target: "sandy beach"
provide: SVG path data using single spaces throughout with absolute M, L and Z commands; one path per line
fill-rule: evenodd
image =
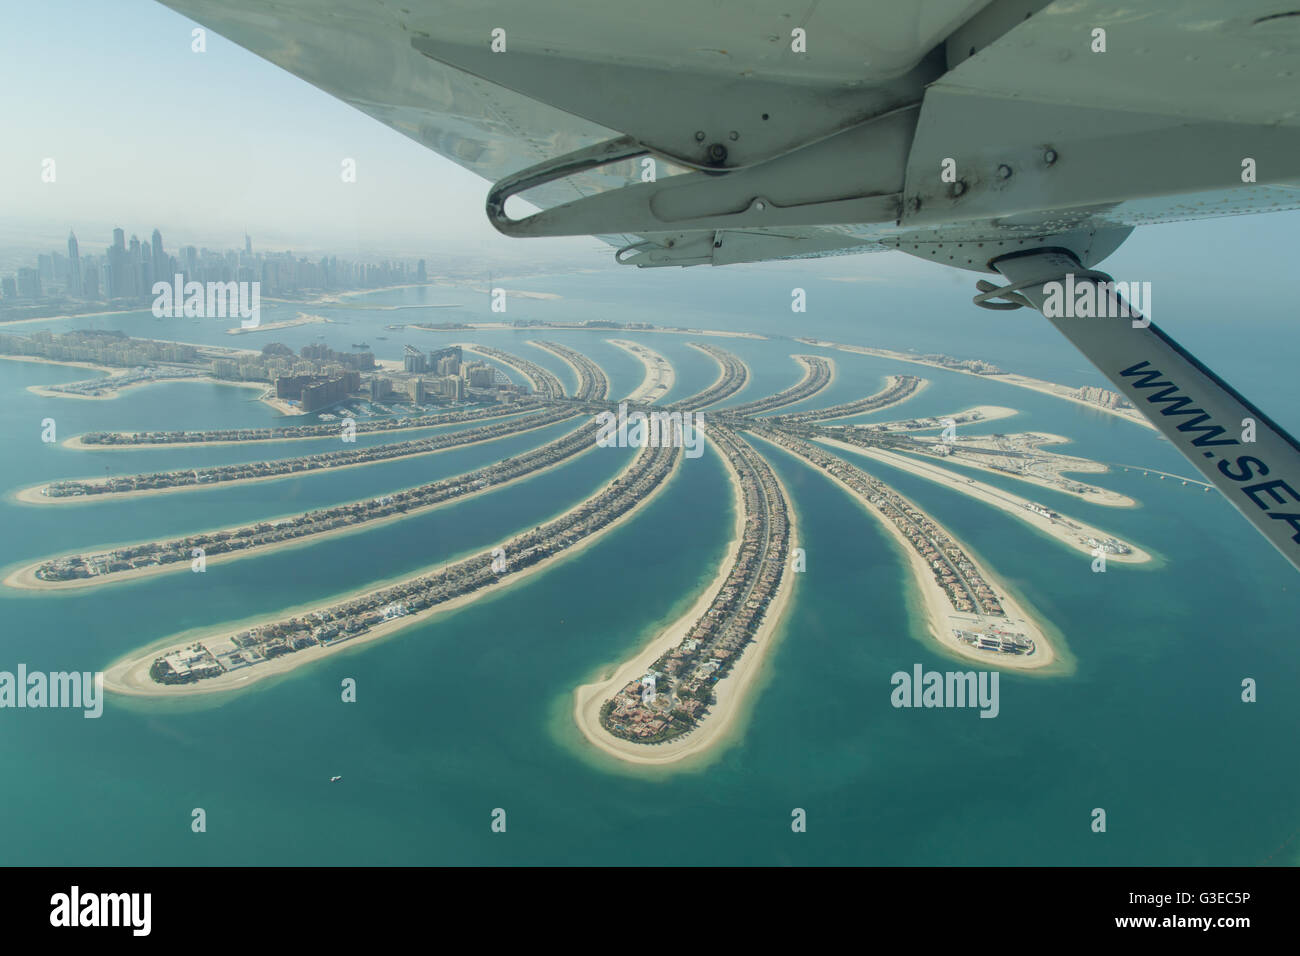
M 394 291 L 409 288 L 421 288 L 434 287 L 434 283 L 405 283 L 401 284 L 335 293 L 324 293 L 306 300 L 268 299 L 268 301 L 284 302 L 298 304 L 336 304 L 345 299 L 368 295 L 383 292 Z
M 819 418 L 815 419 L 818 423 L 833 422 L 843 418 L 850 418 L 865 415 L 874 414 L 885 409 L 891 408 L 911 400 L 930 386 L 930 380 L 922 378 L 918 382 L 917 386 L 912 392 L 865 411 L 850 412 L 846 414 L 831 415 L 825 418 Z M 898 376 L 891 375 L 887 377 L 891 384 Z M 832 406 L 822 411 L 831 411 L 840 406 Z M 808 412 L 794 414 L 812 414 L 812 409 Z
M 607 339 L 606 341 L 631 354 L 641 362 L 644 370 L 644 377 L 640 385 L 620 401 L 632 403 L 651 403 L 669 393 L 675 384 L 675 369 L 665 356 L 639 343 L 627 340 Z
M 361 522 L 283 541 L 207 556 L 205 560 L 208 566 L 229 562 L 239 558 L 265 555 L 361 531 L 366 531 L 447 506 L 457 504 L 528 480 L 581 457 L 597 446 L 593 443 L 570 456 L 523 475 L 452 498 L 366 522 Z M 188 569 L 191 563 L 183 561 L 64 581 L 45 581 L 36 577 L 35 571 L 44 563 L 68 556 L 64 554 L 47 557 L 12 571 L 0 582 L 5 586 L 25 590 L 72 590 L 125 582 Z M 258 523 L 275 523 L 300 516 L 296 514 L 264 519 Z M 236 530 L 244 524 L 192 533 L 207 534 L 225 530 Z M 373 500 L 368 498 L 340 505 L 345 506 Z M 110 550 L 148 542 L 132 542 Z
M 1022 672 L 1043 672 L 1060 658 L 1043 629 L 1008 592 L 1006 588 L 975 556 L 972 550 L 944 528 L 944 532 L 962 549 L 976 570 L 996 595 L 1005 613 L 1005 619 L 957 611 L 923 559 L 897 525 L 883 516 L 863 495 L 830 473 L 817 469 L 841 487 L 889 532 L 908 559 L 915 584 L 923 602 L 927 628 L 932 638 L 953 654 L 994 667 Z M 953 633 L 953 628 L 970 628 L 993 623 L 1003 624 L 1035 641 L 1036 652 L 1031 656 L 986 652 L 975 649 L 959 641 Z M 940 529 L 944 527 L 930 515 L 916 508 Z M 1062 673 L 1059 667 L 1052 670 L 1053 675 Z
M 743 494 L 739 479 L 729 460 L 723 456 L 732 490 L 735 515 L 732 538 L 716 576 L 688 611 L 654 638 L 640 653 L 594 682 L 580 686 L 574 692 L 574 719 L 585 738 L 602 752 L 633 764 L 662 766 L 701 756 L 727 738 L 730 731 L 738 727 L 737 719 L 768 654 L 777 641 L 778 631 L 794 589 L 795 574 L 787 567 L 760 626 L 729 674 L 715 685 L 715 701 L 702 721 L 688 734 L 657 744 L 634 743 L 610 734 L 600 725 L 600 706 L 633 679 L 639 678 L 661 654 L 679 644 L 721 589 L 739 552 L 745 521 Z M 787 508 L 790 519 L 790 550 L 798 546 L 795 510 L 792 505 Z M 781 493 L 790 501 L 785 487 L 781 484 Z
M 335 434 L 310 436 L 294 436 L 222 441 L 206 441 L 129 444 L 86 444 L 81 440 L 82 436 L 74 436 L 63 441 L 62 446 L 72 449 L 103 451 L 132 451 L 144 449 L 202 447 L 215 447 L 229 445 L 245 445 L 302 441 L 316 441 L 337 437 Z M 357 434 L 397 434 L 417 430 L 441 428 L 452 428 L 462 423 L 453 421 L 437 425 L 422 425 L 389 429 L 379 432 L 358 430 Z M 534 409 L 530 408 L 519 411 L 511 411 L 508 406 L 502 406 L 500 413 L 472 419 L 464 423 L 476 425 L 523 414 Z M 260 383 L 223 383 L 262 387 Z M 119 432 L 115 434 L 129 437 L 135 433 Z M 259 427 L 278 427 L 273 425 Z
M 967 446 L 986 447 L 992 436 L 958 436 L 951 444 L 953 452 L 947 461 L 991 474 L 998 474 L 1074 497 L 1090 503 L 1108 507 L 1136 507 L 1138 502 L 1132 497 L 1072 478 L 1067 481 L 1093 491 L 1077 491 L 1063 485 L 1065 474 L 1093 473 L 1098 474 L 1110 472 L 1109 466 L 1090 460 L 1041 450 L 1039 446 L 1071 443 L 1068 437 L 1035 431 L 1036 440 L 1029 442 L 1050 472 L 1057 477 L 1057 481 L 1032 473 L 1010 474 L 995 467 L 989 456 L 967 451 Z M 938 443 L 939 439 L 918 438 L 918 443 L 933 445 Z M 1018 433 L 1007 437 L 1023 437 L 1025 433 Z
M 217 379 L 210 376 L 179 376 L 158 378 L 134 383 L 114 388 L 112 394 L 102 395 L 85 395 L 59 391 L 41 386 L 28 386 L 27 391 L 46 397 L 68 399 L 99 401 L 115 400 L 128 391 L 157 384 L 184 382 L 250 388 L 266 391 L 266 383 L 232 381 Z
M 577 324 L 550 324 L 541 326 L 528 326 L 528 331 L 558 331 L 615 332 L 627 334 L 649 334 L 654 333 L 765 340 L 769 337 L 757 333 L 704 329 L 675 329 L 659 327 L 649 328 L 614 328 L 596 327 Z M 478 322 L 465 324 L 465 328 L 477 331 L 519 331 L 520 327 L 504 322 Z M 422 328 L 412 324 L 409 328 L 431 332 L 441 332 L 456 331 L 455 329 Z
M 1067 386 L 1009 372 L 993 375 L 986 375 L 965 369 L 951 368 L 935 362 L 926 361 L 912 354 L 892 350 L 850 345 L 806 338 L 796 338 L 800 343 L 854 353 L 870 355 L 913 364 L 922 365 L 976 377 L 990 381 L 1001 382 L 1036 391 L 1075 403 L 1088 408 L 1106 413 L 1155 430 L 1154 426 L 1134 409 L 1113 409 L 1068 394 L 1074 390 Z
M 704 389 L 695 394 L 699 395 L 706 394 L 721 385 L 726 375 L 726 369 L 722 362 L 696 343 L 687 343 L 688 347 L 693 348 L 712 359 L 718 367 L 718 376 Z M 680 402 L 690 404 L 691 400 L 695 396 L 689 396 Z M 748 365 L 745 365 L 747 382 L 749 377 Z M 708 408 L 706 404 L 698 408 Z M 696 405 L 689 406 L 694 410 Z
M 29 504 L 53 504 L 82 503 L 194 491 L 204 489 L 232 487 L 268 481 L 281 480 L 368 466 L 383 462 L 368 461 L 326 468 L 226 481 L 158 488 L 61 497 L 50 497 L 42 494 L 42 489 L 48 486 L 50 482 L 21 489 L 11 494 L 10 499 Z M 436 449 L 383 459 L 384 462 L 435 454 L 516 436 L 564 422 L 581 413 L 576 411 L 572 417 L 542 423 L 504 435 L 499 435 Z M 96 478 L 62 479 L 88 481 L 100 479 Z
M 563 362 L 573 373 L 577 382 L 581 384 L 583 377 L 582 372 L 576 364 L 563 354 L 552 349 L 539 341 L 529 340 L 528 344 L 551 354 Z M 609 384 L 607 373 L 604 376 L 605 386 L 602 394 L 595 396 L 596 400 L 608 400 Z
M 133 309 L 120 309 L 109 311 L 88 312 L 0 321 L 0 331 L 10 326 L 84 318 L 93 318 L 132 314 L 148 311 L 147 305 Z
M 1020 413 L 1017 409 L 1001 406 L 981 405 L 971 407 L 955 413 L 922 416 L 917 419 L 906 419 L 874 423 L 870 423 L 869 427 L 882 428 L 887 431 L 902 431 L 929 430 L 937 427 L 932 425 L 911 425 L 907 423 L 921 420 L 937 420 L 941 422 L 945 419 L 954 420 L 957 429 L 965 429 L 981 425 L 986 422 L 1014 416 Z M 978 413 L 979 419 L 957 422 L 959 418 Z
M 121 367 L 112 367 L 86 362 L 70 360 L 54 360 L 39 356 L 29 356 L 2 354 L 0 360 L 20 361 L 29 363 L 50 365 L 65 366 L 81 368 L 102 372 L 109 375 L 123 372 L 128 369 Z
M 465 352 L 469 352 L 477 356 L 482 360 L 491 363 L 498 362 L 508 367 L 526 380 L 535 395 L 541 395 L 543 391 L 539 382 L 523 367 L 502 356 L 493 356 L 475 349 L 474 343 L 452 343 L 449 347 L 459 347 Z
M 808 394 L 801 397 L 797 397 L 762 410 L 761 415 L 768 415 L 796 404 L 811 400 L 833 386 L 838 376 L 838 365 L 832 359 L 822 356 L 813 356 L 813 358 L 821 358 L 828 363 L 830 375 L 827 381 L 823 386 Z M 809 360 L 810 356 L 796 354 L 790 356 L 800 365 L 804 373 L 799 383 L 791 387 L 796 387 L 801 384 L 811 376 L 813 367 Z
M 233 328 L 224 329 L 226 335 L 239 335 L 278 330 L 307 324 L 326 323 L 332 323 L 329 318 L 318 315 L 299 312 L 294 319 L 279 322 L 262 324 L 246 328 L 241 325 Z
M 936 483 L 990 505 L 1054 538 L 1073 549 L 1091 557 L 1093 548 L 1084 539 L 1092 536 L 1102 541 L 1113 536 L 1108 532 L 1064 515 L 1054 520 L 1027 509 L 1030 500 L 910 457 L 874 448 L 870 449 L 829 438 L 815 438 L 814 442 L 877 460 Z M 1107 561 L 1118 563 L 1143 563 L 1152 560 L 1150 555 L 1130 542 L 1124 541 L 1132 550 L 1129 555 L 1107 554 Z
M 174 635 L 141 648 L 111 664 L 104 672 L 104 688 L 112 693 L 144 697 L 182 697 L 233 691 L 319 660 L 378 640 L 406 627 L 497 593 L 584 551 L 638 514 L 670 484 L 680 467 L 680 456 L 673 469 L 653 490 L 617 519 L 574 545 L 519 572 L 506 572 L 495 582 L 476 591 L 413 614 L 409 614 L 378 625 L 359 636 L 326 647 L 315 646 L 189 685 L 158 685 L 149 676 L 149 668 L 162 651 L 187 646 L 198 640 L 210 640 L 268 622 L 266 617 L 223 624 Z M 320 602 L 284 610 L 273 618 L 303 617 L 321 609 L 350 601 L 369 593 L 434 572 L 476 553 L 485 553 L 508 544 L 514 535 L 502 541 L 398 577 Z M 585 501 L 594 499 L 626 475 L 631 463 Z M 540 526 L 582 505 L 581 502 L 540 522 Z

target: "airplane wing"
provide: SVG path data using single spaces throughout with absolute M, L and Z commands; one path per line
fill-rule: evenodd
M 1083 287 L 1108 278 L 1090 270 L 1143 224 L 1300 208 L 1300 13 L 1271 0 L 1146 0 L 1138 5 L 1089 0 L 853 0 L 615 3 L 604 0 L 162 0 L 168 5 L 490 181 L 485 211 L 498 230 L 513 237 L 596 235 L 617 248 L 617 261 L 641 267 L 730 263 L 894 250 L 1010 280 L 1008 287 L 981 283 L 980 305 L 1043 308 L 1049 284 L 1077 272 Z M 1294 565 L 1300 562 L 1300 449 L 1294 440 L 1153 325 L 1053 322 Z M 1253 447 L 1232 449 L 1207 443 L 1247 434 L 1246 421 L 1258 427 Z M 539 210 L 519 217 L 520 198 Z

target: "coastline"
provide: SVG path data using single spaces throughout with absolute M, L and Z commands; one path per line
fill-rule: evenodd
M 1020 673 L 1043 672 L 1061 659 L 1043 627 L 1030 617 L 1001 581 L 989 571 L 966 544 L 954 536 L 939 522 L 927 515 L 955 543 L 962 548 L 970 562 L 996 595 L 1005 613 L 1005 624 L 1023 629 L 1035 642 L 1036 653 L 1031 657 L 981 652 L 961 643 L 952 633 L 953 625 L 973 625 L 994 620 L 987 616 L 955 610 L 923 559 L 897 525 L 879 512 L 862 494 L 833 475 L 813 465 L 795 453 L 804 465 L 826 475 L 886 529 L 906 556 L 925 611 L 925 625 L 930 635 L 942 648 L 965 659 Z M 1062 673 L 1057 667 L 1051 674 Z
M 264 392 L 268 389 L 265 383 L 222 380 L 206 376 L 180 376 L 172 378 L 158 378 L 129 384 L 114 388 L 112 394 L 104 395 L 86 395 L 57 391 L 44 386 L 27 386 L 27 391 L 44 397 L 98 401 L 115 400 L 128 391 L 157 384 L 184 382 L 251 388 Z
M 680 458 L 663 481 L 625 513 L 581 541 L 518 572 L 511 572 L 480 589 L 421 611 L 378 624 L 360 636 L 325 647 L 317 645 L 278 658 L 190 685 L 161 685 L 150 680 L 149 669 L 161 650 L 188 645 L 196 641 L 232 634 L 266 621 L 265 617 L 225 623 L 171 635 L 129 653 L 104 669 L 104 689 L 115 694 L 137 697 L 165 697 L 180 698 L 231 692 L 388 636 L 401 629 L 498 593 L 585 550 L 639 513 L 669 485 L 680 466 Z M 354 600 L 369 593 L 434 572 L 467 556 L 507 545 L 514 536 L 425 567 L 409 574 L 372 584 L 352 592 L 277 612 L 275 617 L 302 616 L 324 607 Z M 591 500 L 624 478 L 631 466 L 631 462 L 584 500 Z M 538 523 L 544 524 L 579 507 L 580 503 Z
M 572 372 L 578 389 L 580 390 L 584 375 L 578 365 L 565 355 L 535 340 L 527 340 L 527 344 L 548 353 L 563 362 Z M 607 373 L 600 369 L 604 380 L 604 389 L 602 394 L 596 397 L 597 401 L 608 401 L 609 389 L 610 385 Z M 599 368 L 598 363 L 594 363 Z M 566 395 L 566 397 L 575 397 Z
M 816 423 L 821 424 L 864 415 L 873 415 L 880 411 L 900 405 L 920 395 L 931 383 L 930 379 L 920 378 L 916 387 L 912 392 L 871 409 L 865 411 L 851 412 L 841 415 L 834 415 L 829 417 L 813 419 Z M 886 423 L 860 423 L 867 426 Z M 811 414 L 812 410 L 806 413 L 792 413 L 795 414 Z M 837 406 L 831 406 L 826 412 L 833 409 Z M 897 376 L 892 374 L 886 377 L 892 378 Z M 852 427 L 850 426 L 829 426 L 833 427 Z
M 426 332 L 445 333 L 468 330 L 477 331 L 578 331 L 629 334 L 657 333 L 662 334 L 699 335 L 711 337 L 736 338 L 767 340 L 768 336 L 752 333 L 723 330 L 697 329 L 645 328 L 609 328 L 601 326 L 587 326 L 576 324 L 565 324 L 516 326 L 510 323 L 494 322 L 484 323 L 465 323 L 462 329 L 450 329 L 428 328 L 417 325 L 409 325 L 408 328 Z M 507 290 L 507 294 L 520 295 Z
M 1072 389 L 1067 386 L 1011 372 L 1005 372 L 995 375 L 986 375 L 965 369 L 948 367 L 938 363 L 926 361 L 916 356 L 892 350 L 830 342 L 808 338 L 796 338 L 795 341 L 814 346 L 889 359 L 977 377 L 989 381 L 1000 382 L 1032 390 L 1115 416 L 1124 420 L 1156 430 L 1136 409 L 1113 409 L 1063 393 Z
M 278 322 L 258 325 L 250 327 L 239 326 L 225 329 L 224 333 L 228 335 L 239 335 L 270 331 L 275 331 L 308 324 L 333 323 L 330 319 L 323 316 L 299 312 L 295 318 Z
M 61 497 L 51 497 L 41 494 L 41 490 L 51 482 L 23 488 L 9 494 L 9 500 L 38 505 L 80 503 L 143 497 L 163 494 L 182 493 L 205 489 L 233 487 L 262 482 L 288 479 L 323 473 L 330 473 L 392 461 L 397 461 L 445 452 L 514 437 L 563 423 L 570 418 L 562 418 L 555 421 L 547 422 L 506 434 L 385 459 L 378 461 L 367 461 L 338 466 L 227 481 L 185 485 L 163 488 L 139 489 L 121 492 L 108 492 L 92 495 L 76 495 Z M 90 480 L 86 479 L 59 479 L 64 480 Z
M 813 439 L 815 443 L 862 455 L 961 493 L 994 507 L 1052 537 L 1073 550 L 1092 556 L 1092 547 L 1077 539 L 1077 535 L 1090 536 L 1103 540 L 1113 536 L 1094 526 L 1062 514 L 1061 518 L 1078 525 L 1078 531 L 1060 527 L 1050 519 L 1029 510 L 1025 507 L 1029 500 L 997 488 L 895 453 L 865 448 L 835 439 L 821 437 Z M 1133 550 L 1129 555 L 1107 554 L 1107 562 L 1138 564 L 1152 561 L 1151 555 L 1129 542 L 1124 541 Z
M 727 370 L 722 361 L 705 349 L 698 343 L 691 342 L 686 345 L 700 352 L 714 361 L 718 366 L 719 370 L 717 378 L 703 389 L 693 395 L 671 404 L 687 406 L 693 411 L 706 409 L 711 405 L 715 405 L 732 395 L 699 405 L 692 403 L 692 399 L 699 395 L 706 395 L 720 386 L 726 378 Z M 737 355 L 737 359 L 744 370 L 746 384 L 750 379 L 750 370 L 747 364 Z
M 353 533 L 366 531 L 447 506 L 461 503 L 491 492 L 521 483 L 578 459 L 597 446 L 593 443 L 575 454 L 523 475 L 452 498 L 373 520 L 345 526 L 287 540 L 204 557 L 207 565 L 230 562 L 243 557 L 263 556 Z M 188 562 L 182 561 L 85 578 L 51 582 L 36 578 L 35 571 L 44 563 L 62 558 L 65 554 L 51 556 L 27 564 L 9 573 L 0 584 L 20 590 L 39 591 L 73 590 L 138 580 L 189 568 Z M 298 516 L 284 515 L 263 521 L 273 523 Z M 230 529 L 218 528 L 196 534 L 212 533 Z M 119 547 L 130 547 L 144 542 L 133 542 Z M 359 503 L 346 501 L 342 506 Z
M 729 737 L 754 682 L 771 648 L 779 641 L 779 629 L 794 589 L 794 572 L 787 567 L 760 626 L 729 674 L 714 686 L 715 702 L 706 716 L 689 733 L 670 741 L 642 745 L 613 736 L 600 725 L 600 710 L 604 701 L 646 670 L 661 654 L 678 644 L 722 588 L 741 547 L 746 520 L 742 485 L 730 461 L 722 454 L 731 489 L 736 517 L 731 541 L 715 577 L 686 612 L 657 635 L 631 659 L 618 666 L 607 676 L 575 688 L 573 718 L 585 739 L 603 753 L 629 763 L 645 766 L 662 766 L 704 755 Z M 791 553 L 798 544 L 796 511 L 781 480 L 772 473 L 787 502 Z
M 937 420 L 952 419 L 958 428 L 964 429 L 1020 414 L 1019 410 L 1005 406 L 989 405 L 978 405 L 969 407 L 961 411 L 944 415 L 923 416 L 924 418 Z M 919 419 L 897 419 L 892 421 L 864 423 L 856 426 L 833 426 L 837 427 L 861 427 L 882 428 L 890 432 L 902 432 L 936 430 L 937 426 L 926 426 L 910 428 L 890 427 L 900 425 L 905 422 Z M 958 416 L 969 415 L 977 411 L 982 415 L 979 419 L 956 423 Z
M 997 474 L 1073 497 L 1102 507 L 1134 508 L 1138 506 L 1138 501 L 1124 494 L 1076 480 L 1074 483 L 1095 489 L 1093 493 L 1078 492 L 1055 484 L 1039 475 L 1031 474 L 1009 474 L 979 460 L 977 455 L 972 454 L 967 456 L 950 456 L 952 463 L 991 474 Z M 1068 437 L 1048 433 L 1034 432 L 1044 440 L 1032 443 L 1032 448 L 1047 459 L 1059 459 L 1060 470 L 1055 472 L 1058 476 L 1084 474 L 1104 474 L 1111 470 L 1108 466 L 1092 460 L 1040 450 L 1042 446 L 1073 443 Z M 953 443 L 954 451 L 961 451 L 963 443 L 976 443 L 991 436 L 959 436 Z
M 607 342 L 634 356 L 641 362 L 644 372 L 643 379 L 640 385 L 620 401 L 631 403 L 645 403 L 655 401 L 649 394 L 657 390 L 661 390 L 660 399 L 670 393 L 676 382 L 675 368 L 665 356 L 641 344 L 627 340 L 608 339 Z
M 70 449 L 102 451 L 136 451 L 146 449 L 162 449 L 261 444 L 275 442 L 318 441 L 338 437 L 334 435 L 291 436 L 238 440 L 129 444 L 87 444 L 81 441 L 82 436 L 78 435 L 64 440 L 61 444 Z M 461 424 L 475 424 L 494 421 L 516 415 L 522 415 L 535 409 L 530 408 L 520 411 L 503 410 L 500 414 L 471 419 L 466 422 L 446 422 L 439 425 L 422 425 L 364 432 L 358 430 L 358 434 L 391 434 L 428 429 L 453 428 Z M 133 432 L 117 432 L 113 434 L 129 437 Z M 259 383 L 229 383 L 261 387 Z M 280 425 L 253 426 L 259 428 L 276 428 Z

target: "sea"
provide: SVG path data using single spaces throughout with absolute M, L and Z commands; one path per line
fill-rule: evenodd
M 1138 508 L 1106 508 L 990 473 L 969 474 L 1094 524 L 1153 553 L 1151 564 L 1092 570 L 1090 559 L 981 503 L 879 463 L 849 456 L 938 518 L 1050 626 L 1071 666 L 1058 676 L 1002 673 L 996 720 L 969 708 L 897 709 L 890 704 L 895 671 L 971 669 L 928 638 L 906 560 L 878 521 L 822 474 L 760 442 L 791 496 L 806 560 L 761 676 L 726 740 L 702 758 L 666 767 L 632 766 L 592 749 L 572 721 L 573 691 L 624 661 L 693 603 L 723 560 L 733 519 L 725 470 L 713 449 L 683 465 L 644 511 L 588 548 L 497 594 L 238 692 L 183 699 L 109 697 L 99 720 L 75 710 L 0 709 L 0 861 L 44 865 L 812 865 L 1278 865 L 1300 860 L 1300 771 L 1292 758 L 1300 719 L 1299 578 L 1217 493 L 1151 471 L 1194 477 L 1189 465 L 1151 430 L 1075 403 L 965 374 L 800 345 L 793 336 L 990 360 L 1005 369 L 1071 385 L 1107 383 L 1038 315 L 974 310 L 963 286 L 836 281 L 822 271 L 590 271 L 501 281 L 511 292 L 505 315 L 491 313 L 487 292 L 449 285 L 392 290 L 311 306 L 263 301 L 264 325 L 308 311 L 331 321 L 231 337 L 217 319 L 157 319 L 148 311 L 19 325 L 14 330 L 117 329 L 134 336 L 240 347 L 368 344 L 379 358 L 401 359 L 403 347 L 478 341 L 521 354 L 575 384 L 569 368 L 528 341 L 551 338 L 588 354 L 608 371 L 615 399 L 640 383 L 641 364 L 606 340 L 635 339 L 667 355 L 678 371 L 669 401 L 707 387 L 718 367 L 687 343 L 706 340 L 743 356 L 753 376 L 731 405 L 791 386 L 802 374 L 791 354 L 828 354 L 836 363 L 836 382 L 796 408 L 816 408 L 876 391 L 889 373 L 921 374 L 933 384 L 907 404 L 859 420 L 946 414 L 984 403 L 1020 410 L 986 430 L 1052 432 L 1072 441 L 1055 449 L 1116 466 L 1083 479 L 1136 498 Z M 86 369 L 0 360 L 0 567 L 8 570 L 51 555 L 280 517 L 467 472 L 565 434 L 568 423 L 489 443 L 358 469 L 109 502 L 30 506 L 13 500 L 15 490 L 47 481 L 310 454 L 335 442 L 103 451 L 66 449 L 61 440 L 89 430 L 198 429 L 272 424 L 280 417 L 247 389 L 200 383 L 151 384 L 103 401 L 40 397 L 27 387 L 87 379 Z M 93 671 L 166 636 L 313 604 L 479 551 L 561 512 L 606 483 L 627 461 L 625 449 L 597 449 L 523 482 L 367 532 L 124 584 L 57 593 L 0 589 L 0 670 Z M 1283 323 L 1243 314 L 1226 329 L 1189 297 L 1160 322 L 1287 428 L 1300 427 L 1285 359 L 1300 343 Z M 604 330 L 423 331 L 394 324 L 497 321 L 627 321 L 763 334 L 765 339 Z M 792 285 L 806 288 L 807 312 L 791 312 Z M 45 419 L 54 419 L 59 442 L 41 442 Z

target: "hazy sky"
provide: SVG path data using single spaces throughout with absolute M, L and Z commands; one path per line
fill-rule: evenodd
M 482 207 L 488 184 L 371 118 L 208 30 L 206 53 L 191 52 L 191 21 L 150 0 L 0 0 L 0 88 L 4 88 L 0 212 L 23 219 L 100 225 L 117 224 L 144 235 L 156 224 L 166 235 L 191 236 L 202 229 L 215 244 L 240 245 L 245 227 L 265 249 L 276 238 L 301 245 L 305 236 L 333 249 L 361 235 L 376 243 L 392 236 L 403 245 L 441 239 L 516 248 L 488 225 Z M 340 182 L 340 160 L 354 157 L 362 174 L 354 185 Z M 559 244 L 595 256 L 607 248 L 594 239 L 580 239 Z M 56 160 L 56 183 L 41 183 L 39 173 L 45 157 Z
M 182 243 L 237 248 L 247 228 L 258 248 L 346 253 L 364 248 L 423 255 L 452 240 L 458 251 L 551 258 L 567 254 L 584 266 L 609 266 L 612 250 L 593 239 L 507 240 L 488 225 L 482 207 L 489 184 L 378 122 L 209 31 L 206 54 L 191 52 L 191 21 L 150 0 L 0 0 L 0 213 L 0 241 L 50 236 L 58 245 L 69 227 L 76 228 L 84 250 L 101 253 L 115 224 L 144 238 L 157 225 L 171 248 Z M 1207 297 L 1245 305 L 1269 301 L 1278 281 L 1294 273 L 1292 251 L 1300 212 L 1158 226 L 1139 230 L 1104 266 L 1120 277 L 1207 283 Z M 973 286 L 975 277 L 890 252 L 778 267 L 839 274 Z M 364 173 L 354 185 L 339 182 L 339 160 L 353 156 Z M 45 157 L 56 160 L 57 182 L 41 183 L 40 168 Z

